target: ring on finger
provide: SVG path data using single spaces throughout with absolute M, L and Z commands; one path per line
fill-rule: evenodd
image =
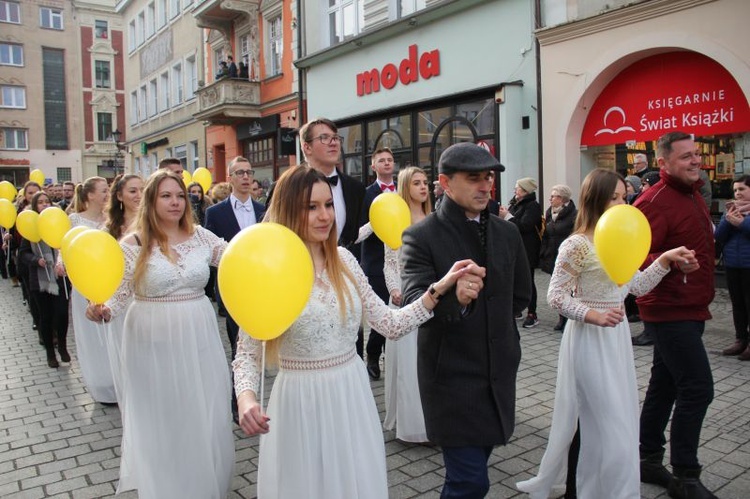
M 469 289 L 473 289 L 473 284 L 472 282 L 468 282 L 468 287 Z

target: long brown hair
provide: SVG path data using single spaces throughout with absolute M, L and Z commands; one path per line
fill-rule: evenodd
M 99 182 L 107 183 L 105 178 L 97 176 L 93 176 L 86 179 L 83 183 L 76 186 L 73 201 L 70 206 L 68 212 L 71 213 L 80 213 L 84 211 L 88 208 L 88 195 L 93 192 Z
M 625 188 L 625 179 L 618 173 L 613 170 L 598 168 L 588 174 L 585 178 L 582 185 L 579 201 L 579 208 L 575 223 L 574 233 L 581 234 L 593 230 L 610 202 L 618 182 L 621 182 Z
M 132 174 L 120 174 L 115 179 L 112 184 L 110 191 L 110 196 L 108 206 L 105 210 L 108 215 L 108 220 L 106 224 L 106 230 L 116 239 L 120 239 L 127 228 L 124 226 L 125 222 L 125 210 L 123 204 L 118 198 L 118 194 L 121 194 L 129 181 L 133 179 L 141 179 L 140 175 Z
M 415 174 L 423 174 L 427 180 L 427 173 L 421 168 L 415 166 L 411 166 L 400 170 L 397 180 L 398 189 L 398 193 L 406 202 L 408 206 L 411 206 L 412 199 L 410 192 L 410 188 L 412 180 Z M 432 206 L 429 194 L 426 200 L 420 204 L 424 215 L 429 215 L 432 211 Z
M 169 246 L 168 237 L 161 227 L 156 210 L 156 204 L 161 183 L 168 179 L 176 181 L 183 193 L 185 201 L 185 210 L 179 222 L 179 228 L 191 235 L 195 229 L 191 206 L 188 200 L 187 192 L 182 177 L 167 169 L 159 169 L 151 175 L 146 184 L 136 220 L 136 232 L 140 237 L 141 250 L 136 261 L 133 279 L 136 291 L 140 290 L 143 278 L 148 265 L 148 261 L 155 246 L 159 248 L 163 255 L 172 261 L 172 256 Z

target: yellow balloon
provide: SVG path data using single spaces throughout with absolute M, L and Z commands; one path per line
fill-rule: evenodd
M 6 229 L 12 228 L 16 221 L 17 213 L 15 205 L 10 201 L 6 199 L 0 199 L 0 225 Z
M 111 297 L 120 285 L 124 274 L 124 257 L 121 248 L 113 236 L 103 230 L 85 230 L 73 238 L 63 256 L 63 261 L 72 284 L 82 295 L 92 302 L 98 304 L 103 303 Z
M 66 213 L 59 207 L 52 206 L 45 209 L 39 214 L 38 223 L 39 233 L 42 240 L 48 245 L 53 248 L 61 248 L 62 240 L 71 227 L 71 223 Z
M 218 281 L 221 297 L 229 313 L 245 332 L 256 339 L 265 340 L 274 339 L 286 331 L 302 312 L 310 296 L 314 280 L 313 264 L 308 250 L 302 241 L 294 232 L 282 225 L 273 223 L 259 223 L 244 229 L 232 239 L 222 256 L 218 269 Z M 249 283 L 264 283 L 258 287 Z
M 77 226 L 69 229 L 61 239 L 60 251 L 64 262 L 65 260 L 65 256 L 68 249 L 71 243 L 76 236 L 81 233 L 87 230 L 95 230 L 85 226 Z
M 199 167 L 193 172 L 192 177 L 192 181 L 197 182 L 202 186 L 204 192 L 208 191 L 212 185 L 212 177 L 211 173 L 207 168 L 203 167 Z
M 369 212 L 370 222 L 375 233 L 384 243 L 394 250 L 399 248 L 402 244 L 401 239 L 403 231 L 411 224 L 411 217 L 409 208 L 406 202 L 402 197 L 395 193 L 384 193 L 379 195 L 374 199 Z
M 183 180 L 186 186 L 188 185 L 192 182 L 192 178 L 191 173 L 187 170 L 183 170 L 182 174 Z
M 35 182 L 37 183 L 41 186 L 43 186 L 45 181 L 45 177 L 44 173 L 40 170 L 38 169 L 34 169 L 36 170 L 31 171 L 30 176 L 29 175 L 30 180 Z
M 38 243 L 41 239 L 39 234 L 38 223 L 39 214 L 31 209 L 27 209 L 19 213 L 16 220 L 16 228 L 22 237 L 33 243 Z
M 17 191 L 14 185 L 8 181 L 2 181 L 0 184 L 0 199 L 5 199 L 11 202 L 15 200 L 17 195 Z
M 606 210 L 597 223 L 594 234 L 594 244 L 597 255 L 604 269 L 608 275 L 618 286 L 626 283 L 631 280 L 634 274 L 641 266 L 649 253 L 651 244 L 651 230 L 647 219 L 641 211 L 630 205 L 618 205 Z

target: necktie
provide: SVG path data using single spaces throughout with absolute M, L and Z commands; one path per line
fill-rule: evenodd
M 395 185 L 393 184 L 385 185 L 387 184 L 382 184 L 380 185 L 381 189 L 381 192 L 383 192 L 387 190 L 390 191 L 395 191 Z
M 243 210 L 248 212 L 252 211 L 252 204 L 253 203 L 249 202 L 246 204 L 244 204 L 238 200 L 235 200 L 235 203 L 234 208 L 237 210 Z
M 327 177 L 327 180 L 330 185 L 335 187 L 338 183 L 339 177 L 338 175 L 333 175 L 335 176 Z

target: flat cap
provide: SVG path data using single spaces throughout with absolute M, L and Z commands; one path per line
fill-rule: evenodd
M 461 142 L 453 145 L 447 148 L 442 154 L 439 161 L 439 173 L 451 173 L 459 171 L 476 172 L 489 170 L 504 171 L 505 167 L 493 156 L 484 148 L 469 142 Z

